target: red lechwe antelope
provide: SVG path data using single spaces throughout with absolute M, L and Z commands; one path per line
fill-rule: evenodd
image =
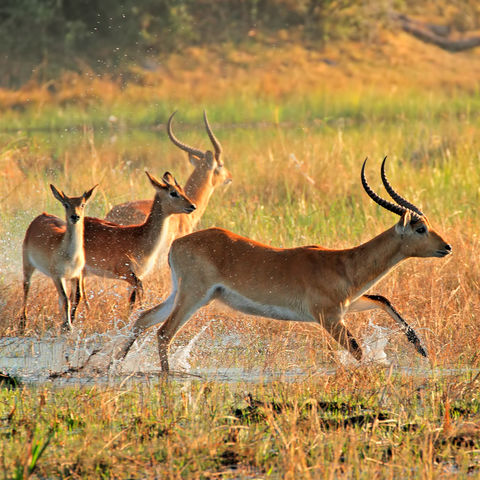
M 387 210 L 401 216 L 398 223 L 366 243 L 350 249 L 334 250 L 313 246 L 283 249 L 270 247 L 220 228 L 212 228 L 196 232 L 175 240 L 169 253 L 173 290 L 165 302 L 142 313 L 134 325 L 130 335 L 115 347 L 114 359 L 123 358 L 136 338 L 146 329 L 164 321 L 158 331 L 158 344 L 162 370 L 168 371 L 168 346 L 177 332 L 199 308 L 216 299 L 241 312 L 275 319 L 317 323 L 323 326 L 340 345 L 345 348 L 359 361 L 362 357 L 362 351 L 358 343 L 342 322 L 345 314 L 373 309 L 382 309 L 394 319 L 421 355 L 428 356 L 416 334 L 385 297 L 364 294 L 400 262 L 410 257 L 445 257 L 451 253 L 451 247 L 432 227 L 420 210 L 395 192 L 386 179 L 383 162 L 381 172 L 384 185 L 396 204 L 381 198 L 369 187 L 364 174 L 366 159 L 361 170 L 362 185 L 370 198 Z
M 178 184 L 172 175 L 168 171 L 164 174 L 162 182 L 146 172 L 149 179 L 155 190 L 155 195 L 148 215 L 144 222 L 138 225 L 123 226 L 105 220 L 89 217 L 85 217 L 85 274 L 125 280 L 133 287 L 129 302 L 132 307 L 136 299 L 143 294 L 142 278 L 149 273 L 156 261 L 159 252 L 163 250 L 170 219 L 172 214 L 189 213 L 194 211 L 196 207 Z
M 214 153 L 208 150 L 204 152 L 198 149 L 188 146 L 177 139 L 172 130 L 172 121 L 176 111 L 170 117 L 167 124 L 167 132 L 171 141 L 182 150 L 188 153 L 190 162 L 195 167 L 187 181 L 184 188 L 186 194 L 197 207 L 194 213 L 189 215 L 183 214 L 175 215 L 169 222 L 166 237 L 164 254 L 165 260 L 169 248 L 174 239 L 192 232 L 204 213 L 211 196 L 217 186 L 230 183 L 232 179 L 231 174 L 224 165 L 223 158 L 223 151 L 220 143 L 213 132 L 204 110 L 204 120 L 207 133 L 214 148 Z M 152 200 L 139 200 L 114 206 L 106 216 L 106 220 L 123 225 L 137 224 L 143 222 L 151 209 Z
M 84 242 L 84 220 L 85 206 L 92 194 L 96 186 L 79 197 L 69 197 L 50 184 L 54 197 L 62 203 L 66 212 L 66 222 L 55 216 L 44 213 L 35 218 L 30 224 L 26 232 L 23 244 L 23 282 L 24 296 L 23 307 L 19 327 L 23 334 L 26 324 L 26 307 L 32 274 L 37 269 L 46 275 L 51 277 L 58 292 L 60 307 L 63 313 L 62 330 L 71 329 L 77 307 L 81 297 L 82 279 L 82 271 L 85 265 Z M 66 282 L 71 279 L 71 294 L 69 299 L 66 292 Z

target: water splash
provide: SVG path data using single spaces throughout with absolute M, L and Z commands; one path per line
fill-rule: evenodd
M 191 368 L 189 361 L 188 361 L 191 355 L 192 350 L 194 346 L 198 341 L 208 326 L 206 323 L 201 329 L 190 341 L 185 347 L 179 348 L 170 356 L 170 362 L 174 369 L 179 370 L 187 371 L 188 372 Z
M 365 362 L 370 362 L 390 366 L 385 349 L 390 339 L 390 337 L 394 332 L 389 328 L 382 327 L 375 324 L 370 320 L 369 323 L 369 328 L 372 332 L 363 339 L 363 343 L 365 355 Z
M 337 352 L 337 357 L 340 363 L 341 364 L 346 367 L 357 366 L 364 364 L 376 364 L 385 366 L 389 366 L 391 363 L 388 359 L 385 349 L 388 344 L 390 337 L 394 332 L 389 328 L 382 327 L 373 323 L 370 319 L 368 325 L 370 333 L 366 335 L 360 343 L 364 354 L 362 361 L 358 362 L 348 351 L 344 350 Z

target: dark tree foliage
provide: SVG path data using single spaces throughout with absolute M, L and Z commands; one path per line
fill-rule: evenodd
M 31 78 L 44 82 L 63 69 L 81 69 L 87 67 L 97 71 L 108 70 L 113 76 L 121 64 L 146 55 L 179 51 L 187 45 L 235 41 L 245 38 L 251 29 L 260 28 L 273 30 L 303 24 L 327 4 L 338 3 L 330 0 L 130 0 L 0 0 L 0 84 L 11 86 L 18 85 Z
M 97 72 L 106 72 L 114 76 L 123 74 L 133 62 L 141 63 L 149 56 L 156 57 L 184 49 L 191 45 L 208 45 L 213 47 L 224 42 L 238 43 L 253 38 L 266 38 L 280 30 L 292 30 L 304 40 L 313 41 L 316 47 L 332 39 L 372 40 L 380 25 L 390 22 L 396 11 L 413 10 L 413 14 L 422 13 L 441 15 L 449 12 L 449 21 L 458 27 L 477 28 L 480 16 L 479 3 L 475 0 L 456 0 L 453 7 L 448 0 L 420 3 L 410 0 L 366 0 L 359 2 L 352 0 L 0 0 L 0 86 L 17 87 L 32 78 L 43 83 L 54 77 L 62 70 L 91 70 Z

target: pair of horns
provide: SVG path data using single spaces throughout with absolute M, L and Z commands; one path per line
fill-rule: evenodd
M 167 132 L 170 139 L 175 145 L 184 151 L 201 159 L 205 158 L 206 153 L 198 149 L 192 147 L 178 140 L 173 133 L 171 124 L 176 111 L 170 115 L 167 125 Z M 222 154 L 223 151 L 220 143 L 214 134 L 208 121 L 207 115 L 205 109 L 203 112 L 204 121 L 207 133 L 214 148 L 215 152 L 215 158 L 219 166 L 223 165 Z
M 365 175 L 365 167 L 368 157 L 364 161 L 361 171 L 361 178 L 362 184 L 366 192 L 373 201 L 384 208 L 400 216 L 402 216 L 406 211 L 410 211 L 412 214 L 412 220 L 419 220 L 423 215 L 420 209 L 413 204 L 409 202 L 395 191 L 387 179 L 385 171 L 385 164 L 387 157 L 384 158 L 381 167 L 381 176 L 383 184 L 388 193 L 396 203 L 396 204 L 382 198 L 374 192 L 368 184 Z

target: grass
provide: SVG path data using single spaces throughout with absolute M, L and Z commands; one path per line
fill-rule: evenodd
M 32 472 L 38 477 L 85 478 L 314 478 L 367 478 L 373 475 L 382 478 L 436 478 L 440 475 L 476 475 L 479 468 L 477 450 L 479 446 L 478 415 L 478 378 L 470 376 L 444 378 L 404 376 L 377 369 L 363 369 L 355 371 L 340 370 L 333 376 L 318 376 L 296 383 L 275 382 L 262 385 L 209 383 L 194 381 L 161 383 L 148 381 L 113 387 L 95 386 L 56 390 L 48 386 L 0 391 L 0 413 L 2 425 L 2 464 L 5 472 L 17 472 L 31 464 L 32 453 L 48 443 Z
M 215 129 L 226 150 L 226 165 L 232 172 L 234 180 L 230 188 L 216 191 L 202 221 L 202 226 L 218 225 L 276 246 L 290 246 L 315 243 L 331 247 L 346 248 L 367 240 L 393 224 L 395 217 L 373 204 L 364 193 L 359 182 L 359 169 L 365 156 L 369 156 L 367 175 L 373 187 L 380 192 L 379 165 L 384 155 L 389 154 L 388 172 L 392 182 L 400 192 L 419 206 L 454 247 L 455 255 L 447 260 L 409 260 L 377 287 L 377 291 L 386 295 L 419 328 L 424 329 L 438 363 L 456 362 L 460 355 L 474 357 L 478 328 L 476 320 L 477 307 L 473 301 L 477 285 L 478 265 L 473 260 L 477 251 L 479 165 L 477 129 L 468 121 L 446 119 L 427 122 L 422 118 L 378 125 L 371 122 L 326 128 L 322 126 L 268 127 L 260 129 L 232 128 L 217 123 Z M 70 193 L 81 192 L 99 182 L 99 191 L 87 214 L 103 217 L 113 204 L 136 198 L 147 198 L 154 194 L 142 170 L 146 167 L 157 176 L 170 169 L 183 184 L 192 168 L 161 132 L 117 132 L 107 135 L 87 129 L 59 136 L 55 133 L 30 134 L 3 153 L 2 191 L 8 194 L 0 205 L 2 235 L 1 248 L 6 267 L 2 271 L 2 296 L 0 330 L 3 335 L 15 333 L 18 303 L 21 298 L 21 240 L 29 222 L 43 210 L 63 216 L 62 208 L 49 192 L 50 182 Z M 81 311 L 86 331 L 106 331 L 117 319 L 126 319 L 125 284 L 88 280 L 93 297 L 91 312 Z M 41 334 L 58 325 L 57 301 L 53 286 L 37 275 L 31 299 L 30 333 Z M 167 294 L 168 284 L 159 273 L 146 280 L 148 302 L 153 303 Z M 206 148 L 209 141 L 201 128 L 187 130 L 179 121 L 177 133 L 187 143 Z M 273 337 L 284 328 L 275 322 Z M 449 345 L 443 351 L 436 352 L 438 345 Z M 42 295 L 42 303 L 35 302 L 35 295 Z M 354 329 L 361 333 L 363 320 Z
M 365 50 L 363 57 L 349 44 L 320 53 L 285 44 L 274 53 L 254 47 L 236 50 L 188 51 L 189 68 L 184 57 L 171 56 L 160 73 L 139 72 L 142 81 L 123 88 L 107 78 L 60 77 L 53 92 L 41 85 L 30 85 L 19 91 L 1 91 L 0 188 L 0 336 L 17 335 L 16 319 L 21 305 L 21 242 L 29 222 L 43 210 L 63 216 L 62 208 L 48 190 L 49 182 L 74 195 L 100 182 L 99 190 L 87 213 L 102 218 L 114 203 L 154 196 L 143 172 L 144 168 L 159 176 L 168 169 L 184 184 L 192 168 L 159 127 L 175 107 L 179 109 L 174 128 L 181 140 L 204 149 L 209 145 L 200 117 L 204 106 L 226 153 L 225 161 L 234 178 L 231 187 L 214 192 L 201 226 L 217 225 L 277 246 L 316 244 L 342 248 L 362 243 L 392 225 L 396 218 L 373 204 L 364 193 L 359 180 L 361 161 L 369 156 L 367 173 L 371 186 L 381 193 L 379 170 L 381 159 L 388 154 L 388 174 L 393 185 L 426 213 L 432 223 L 453 246 L 454 255 L 446 259 L 413 259 L 397 267 L 373 292 L 387 296 L 422 336 L 431 360 L 425 363 L 382 313 L 352 315 L 345 320 L 357 338 L 364 339 L 369 331 L 368 321 L 390 328 L 387 352 L 399 367 L 388 370 L 372 367 L 344 369 L 338 362 L 337 347 L 318 327 L 251 318 L 213 305 L 202 310 L 175 339 L 173 349 L 181 349 L 206 326 L 190 358 L 193 369 L 237 368 L 247 372 L 303 372 L 299 380 L 260 383 L 208 381 L 159 382 L 150 376 L 138 381 L 58 388 L 55 383 L 0 390 L 0 458 L 5 478 L 47 477 L 76 478 L 426 478 L 478 475 L 478 357 L 479 199 L 480 178 L 477 55 L 473 52 L 451 56 L 403 37 L 384 36 L 381 46 Z M 107 331 L 127 320 L 126 283 L 87 279 L 91 309 L 80 308 L 78 324 L 81 337 Z M 29 336 L 57 336 L 60 325 L 57 298 L 51 281 L 37 274 L 30 295 Z M 147 305 L 158 303 L 170 290 L 165 272 L 156 272 L 145 280 Z M 145 342 L 148 365 L 157 365 L 154 343 Z M 321 61 L 322 55 L 337 61 L 335 68 Z

